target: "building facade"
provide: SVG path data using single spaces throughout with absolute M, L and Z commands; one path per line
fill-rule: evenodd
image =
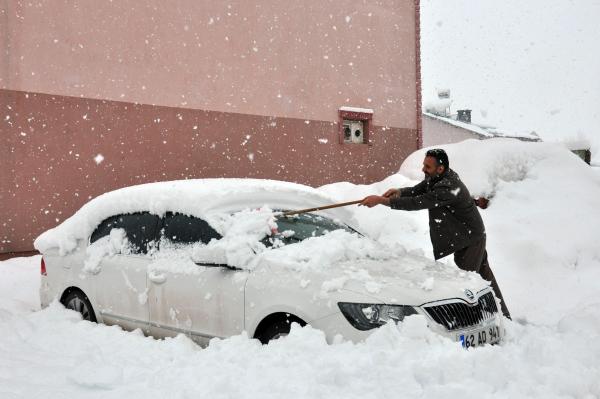
M 0 80 L 1 188 L 0 205 L 4 219 L 0 236 L 0 253 L 31 251 L 33 239 L 44 230 L 58 224 L 95 195 L 124 186 L 162 180 L 221 177 L 257 177 L 292 181 L 316 186 L 336 181 L 373 182 L 397 171 L 404 158 L 420 146 L 419 2 L 401 0 L 284 2 L 272 0 L 217 2 L 201 0 L 92 2 L 48 1 L 31 3 L 10 0 L 0 3 Z

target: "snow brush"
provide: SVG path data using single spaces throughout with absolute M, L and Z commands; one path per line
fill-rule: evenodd
M 279 213 L 279 215 L 284 216 L 288 216 L 305 213 L 328 209 L 337 208 L 361 203 L 363 200 L 356 200 L 354 201 L 346 202 L 333 204 L 329 205 L 305 209 L 288 211 Z
M 323 206 L 298 210 L 295 210 L 283 212 L 276 212 L 275 215 L 278 216 L 289 216 L 311 212 L 341 207 L 357 204 L 361 203 L 364 200 L 356 200 L 352 201 L 339 203 Z M 484 197 L 478 198 L 473 198 L 473 200 L 478 207 L 482 209 L 486 209 L 490 201 Z

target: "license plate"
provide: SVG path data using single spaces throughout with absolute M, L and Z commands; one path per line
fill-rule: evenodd
M 500 327 L 494 325 L 480 329 L 467 333 L 459 335 L 458 339 L 461 343 L 463 347 L 467 349 L 471 347 L 482 346 L 480 345 L 491 344 L 499 342 L 501 337 L 500 334 Z

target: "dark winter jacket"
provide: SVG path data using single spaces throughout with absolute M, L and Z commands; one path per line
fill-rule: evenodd
M 485 233 L 483 222 L 475 204 L 468 190 L 459 177 L 452 169 L 448 169 L 444 174 L 432 179 L 427 179 L 413 187 L 409 187 L 400 189 L 400 196 L 391 198 L 390 203 L 391 208 L 402 210 L 414 210 L 429 209 L 429 216 L 430 236 L 432 242 L 435 260 L 441 258 L 469 246 L 482 238 Z

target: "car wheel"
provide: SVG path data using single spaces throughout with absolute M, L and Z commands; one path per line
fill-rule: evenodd
M 67 294 L 63 302 L 64 306 L 69 309 L 79 312 L 84 320 L 96 322 L 96 317 L 90 302 L 87 296 L 81 291 L 73 290 Z
M 290 331 L 292 322 L 300 322 L 296 320 L 281 320 L 275 322 L 267 327 L 265 329 L 258 338 L 262 344 L 267 344 L 271 341 L 288 335 Z

